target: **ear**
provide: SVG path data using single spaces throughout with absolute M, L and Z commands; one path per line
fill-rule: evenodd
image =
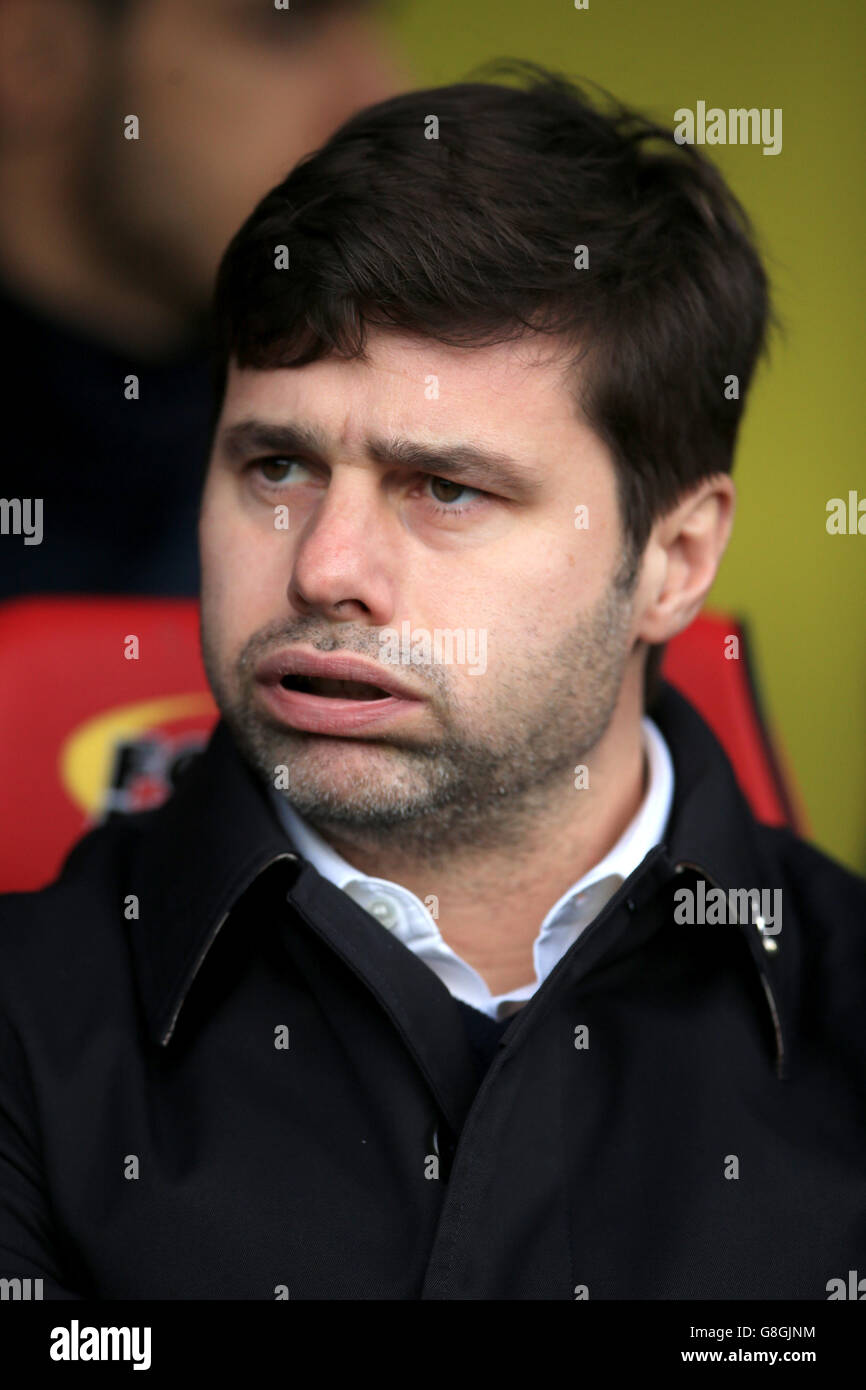
M 688 626 L 700 610 L 713 583 L 732 530 L 736 501 L 736 489 L 728 474 L 719 474 L 704 480 L 667 514 L 656 521 L 644 552 L 638 604 L 643 608 L 635 635 L 649 644 L 664 643 Z

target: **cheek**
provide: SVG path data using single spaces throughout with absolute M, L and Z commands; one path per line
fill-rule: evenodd
M 210 480 L 206 485 L 201 504 L 198 525 L 198 537 L 202 590 L 202 594 L 211 597 L 217 590 L 221 583 L 225 557 L 226 530 L 219 496 Z
M 583 613 L 592 608 L 605 585 L 600 567 L 566 535 L 544 552 L 513 557 L 513 563 L 491 585 L 487 594 L 463 606 L 463 612 L 482 614 L 476 621 L 487 623 L 488 669 L 502 673 L 503 679 L 510 680 L 519 672 L 531 674 L 544 665 L 550 652 L 555 649 L 562 635 L 573 628 Z
M 236 515 L 230 516 L 218 497 L 204 498 L 199 527 L 199 541 L 202 603 L 208 613 L 224 622 L 230 621 L 234 613 L 246 607 L 250 588 L 258 580 L 259 568 L 256 559 L 254 540 L 239 523 Z
M 201 583 L 202 605 L 213 641 L 228 653 L 236 653 L 253 633 L 290 615 L 289 589 L 292 575 L 293 543 L 288 535 L 246 516 L 233 500 L 229 509 L 203 507 L 200 531 Z

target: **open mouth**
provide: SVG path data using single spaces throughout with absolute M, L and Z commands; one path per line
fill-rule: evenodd
M 289 674 L 281 678 L 280 684 L 284 689 L 306 693 L 328 698 L 352 699 L 370 701 L 393 698 L 392 693 L 374 685 L 363 682 L 320 677 L 310 677 L 298 674 Z

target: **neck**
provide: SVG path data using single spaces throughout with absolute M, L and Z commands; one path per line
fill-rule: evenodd
M 591 786 L 575 791 L 572 773 L 548 793 L 544 810 L 534 808 L 532 820 L 524 825 L 518 850 L 513 843 L 479 849 L 476 837 L 467 837 L 464 847 L 434 868 L 403 853 L 392 843 L 372 843 L 356 836 L 346 837 L 344 825 L 326 837 L 334 849 L 363 873 L 399 883 L 423 901 L 433 895 L 437 901 L 437 924 L 445 942 L 483 977 L 492 993 L 499 994 L 534 980 L 533 947 L 541 921 L 563 893 L 605 857 L 637 814 L 646 793 L 649 775 L 638 711 L 626 724 L 622 711 L 614 718 L 589 761 Z

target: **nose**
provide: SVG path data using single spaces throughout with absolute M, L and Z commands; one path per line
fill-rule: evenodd
M 303 615 L 317 614 L 335 620 L 367 621 L 380 626 L 388 625 L 393 611 L 393 584 L 387 557 L 392 551 L 383 533 L 383 521 L 371 492 L 375 484 L 370 475 L 341 479 L 339 484 L 332 478 L 325 496 L 306 520 L 298 539 L 288 591 L 289 602 Z

